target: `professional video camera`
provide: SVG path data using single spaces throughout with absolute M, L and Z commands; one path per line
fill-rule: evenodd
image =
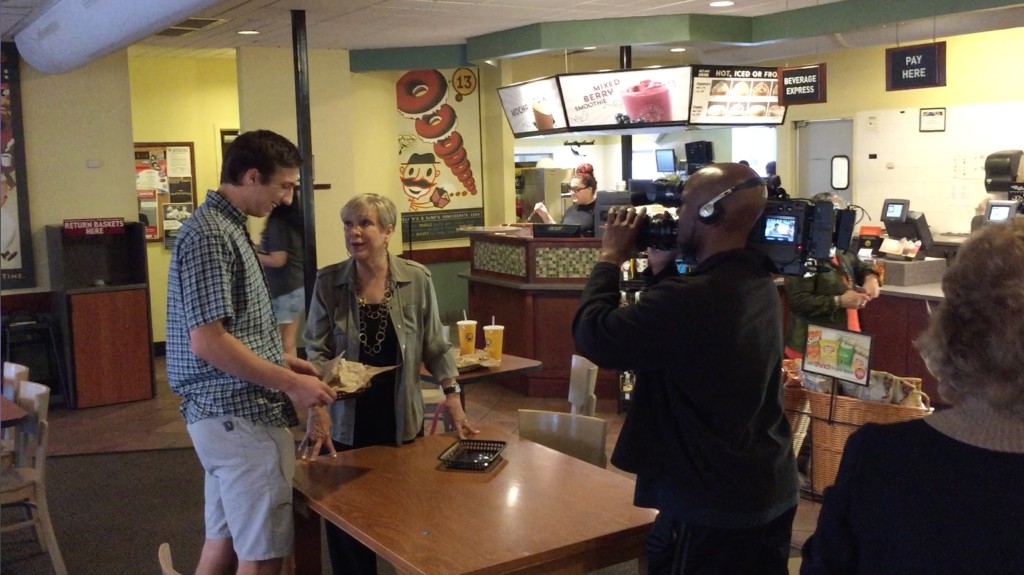
M 773 260 L 779 274 L 801 276 L 816 269 L 815 259 L 829 259 L 831 247 L 835 246 L 845 250 L 849 248 L 855 216 L 854 209 L 836 210 L 831 202 L 812 202 L 806 199 L 769 199 L 764 210 L 752 229 L 747 242 L 748 247 L 762 252 Z M 683 182 L 659 180 L 630 180 L 630 203 L 635 206 L 660 204 L 666 207 L 679 207 L 682 203 Z M 667 250 L 677 247 L 677 218 L 667 212 L 653 216 L 645 216 L 640 224 L 637 245 L 640 250 L 650 247 Z M 712 222 L 718 210 L 715 204 L 733 190 L 759 183 L 750 181 L 742 183 L 722 193 L 698 208 L 700 218 Z

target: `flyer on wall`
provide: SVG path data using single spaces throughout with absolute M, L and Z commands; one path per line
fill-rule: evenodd
M 686 123 L 689 116 L 689 87 L 691 70 L 689 66 L 635 69 L 606 72 L 558 75 L 558 80 L 563 99 L 569 127 L 576 128 L 677 125 Z
M 777 68 L 728 66 L 693 66 L 693 74 L 690 117 L 690 124 L 737 125 L 782 125 L 787 108 L 778 104 L 778 73 Z

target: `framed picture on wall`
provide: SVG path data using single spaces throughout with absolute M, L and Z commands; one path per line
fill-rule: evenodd
M 139 221 L 146 225 L 145 238 L 151 241 L 162 241 L 169 230 L 176 230 L 185 219 L 190 216 L 196 204 L 194 147 L 192 142 L 174 142 L 170 143 L 136 143 L 134 147 L 136 182 L 136 193 L 139 209 Z
M 946 128 L 946 108 L 924 108 L 920 109 L 920 113 L 919 132 L 944 132 Z
M 32 236 L 29 215 L 29 203 L 19 71 L 19 56 L 14 43 L 2 42 L 2 66 L 0 72 L 0 149 L 2 153 L 2 168 L 0 172 L 0 185 L 2 189 L 2 199 L 0 207 L 0 277 L 4 288 L 28 288 L 36 285 Z

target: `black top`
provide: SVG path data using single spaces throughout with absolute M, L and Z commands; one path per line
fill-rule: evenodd
M 353 448 L 376 445 L 395 445 L 395 411 L 396 379 L 394 370 L 374 375 L 368 390 L 356 399 L 356 409 Z M 399 348 L 396 332 L 389 322 L 379 353 L 375 353 L 365 345 L 360 346 L 359 359 L 364 365 L 377 366 L 392 366 L 400 363 L 398 352 Z M 367 341 L 371 346 L 375 343 L 375 337 L 379 330 L 381 320 L 389 318 L 386 303 L 368 305 L 369 311 L 376 312 L 367 315 L 383 315 L 379 319 L 365 318 Z
M 586 205 L 574 204 L 567 209 L 563 215 L 561 224 L 580 224 L 581 235 L 585 237 L 593 237 L 595 232 L 594 219 L 594 212 L 596 205 L 596 201 Z
M 613 465 L 636 474 L 635 504 L 673 514 L 688 523 L 725 528 L 742 528 L 766 524 L 797 504 L 798 487 L 789 426 L 783 415 L 780 376 L 783 351 L 781 301 L 769 271 L 775 267 L 768 258 L 751 250 L 733 250 L 706 259 L 688 276 L 678 276 L 667 270 L 636 304 L 619 308 L 619 267 L 609 263 L 597 263 L 585 289 L 573 325 L 576 348 L 603 368 L 637 371 L 637 380 L 632 403 L 612 456 Z
M 1020 489 L 1024 471 L 1024 454 L 993 451 L 963 443 L 934 430 L 924 419 L 894 424 L 865 426 L 851 436 L 846 443 L 835 484 L 826 490 L 815 533 L 804 545 L 801 574 L 871 574 L 875 575 L 919 573 L 933 575 L 976 573 L 1018 575 L 1024 572 L 1024 547 L 1019 539 L 1024 530 L 1024 489 Z

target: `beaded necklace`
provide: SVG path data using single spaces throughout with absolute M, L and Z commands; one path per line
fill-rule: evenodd
M 378 355 L 381 351 L 382 345 L 386 337 L 389 316 L 388 311 L 389 303 L 393 294 L 390 267 L 387 274 L 384 296 L 380 304 L 369 304 L 360 294 L 360 284 L 358 274 L 356 278 L 356 294 L 359 311 L 359 341 L 365 353 L 372 355 Z M 367 332 L 367 319 L 380 322 L 372 344 L 369 341 Z

